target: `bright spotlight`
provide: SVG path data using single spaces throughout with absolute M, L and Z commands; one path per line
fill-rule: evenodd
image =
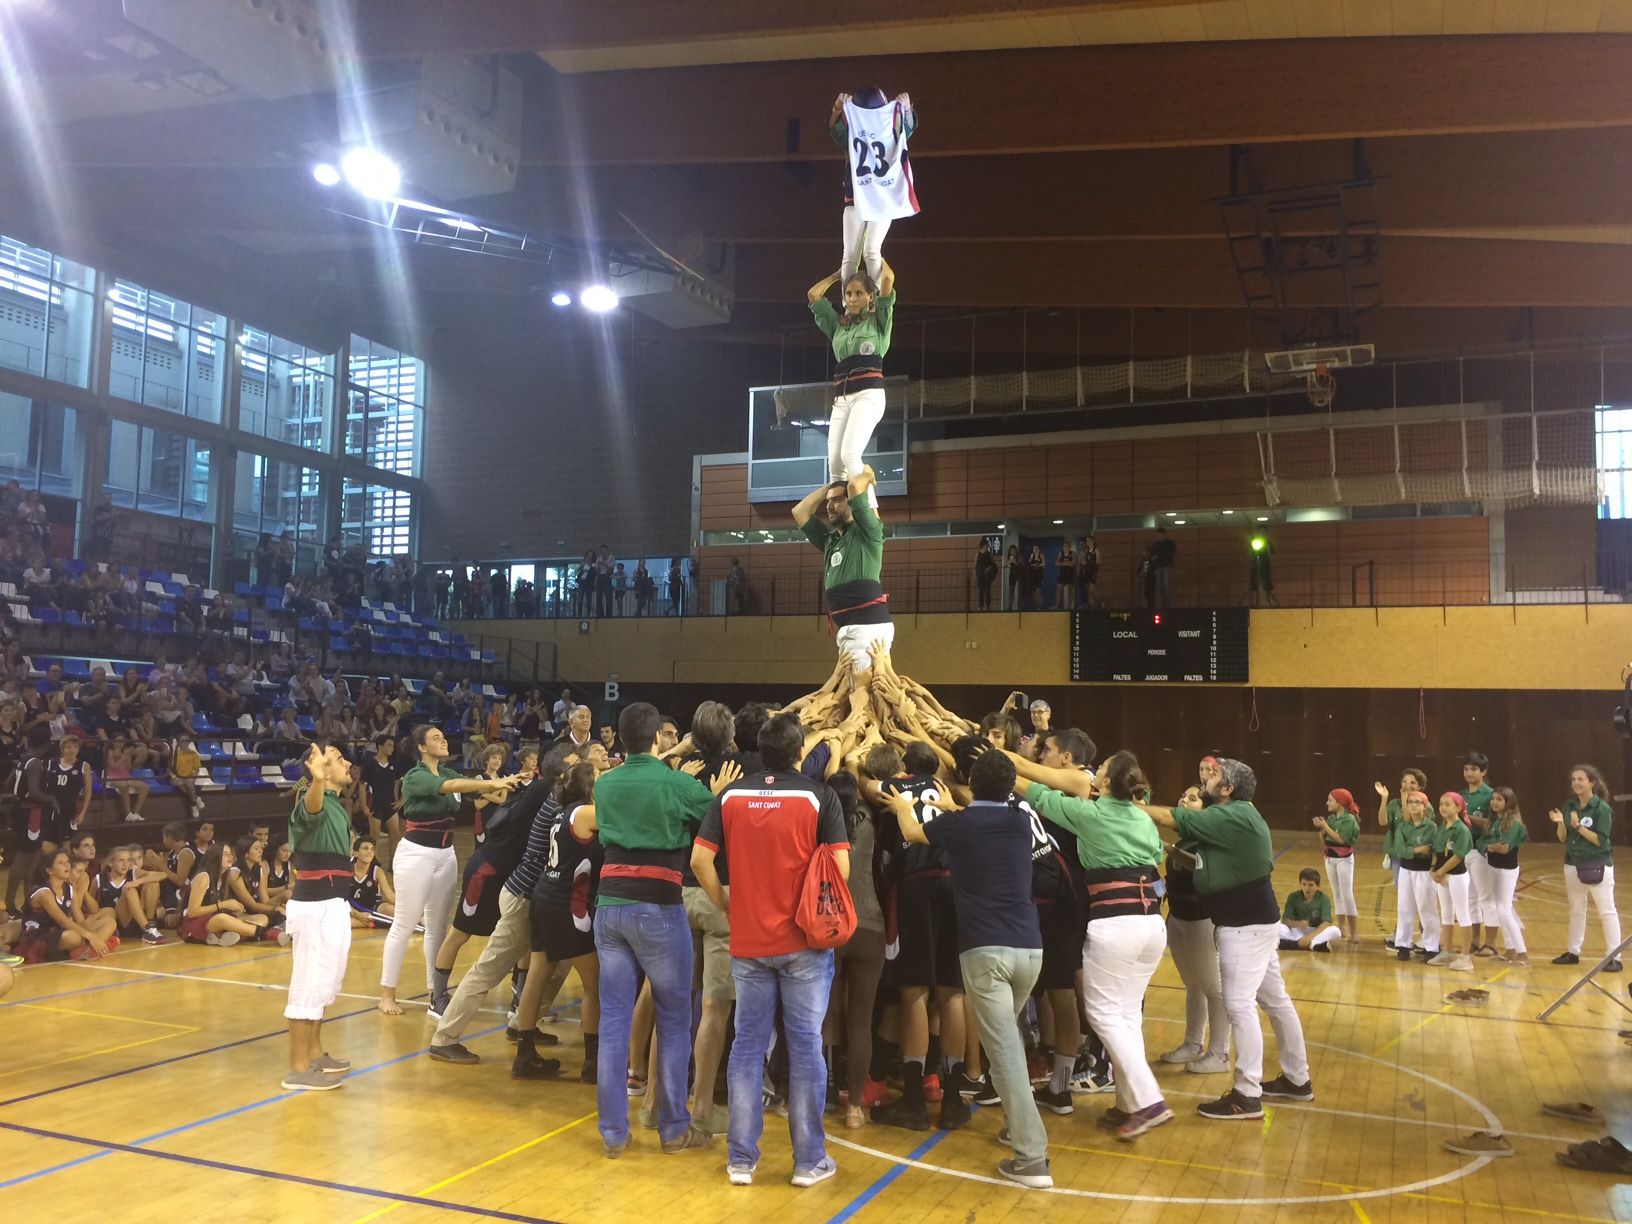
M 1253 536 L 1250 542 L 1251 550 L 1255 553 L 1262 553 L 1267 545 L 1267 540 L 1262 534 Z
M 566 307 L 571 305 L 573 300 L 571 295 L 564 291 L 556 291 L 551 297 L 552 304 L 558 307 Z
M 315 180 L 324 187 L 332 187 L 338 185 L 342 180 L 341 171 L 331 163 L 320 163 L 313 167 L 312 173 Z
M 603 285 L 592 285 L 583 289 L 579 296 L 580 303 L 588 310 L 599 313 L 603 313 L 616 308 L 620 300 L 614 291 Z
M 342 159 L 340 168 L 349 184 L 362 195 L 375 199 L 385 199 L 396 195 L 401 185 L 401 170 L 392 159 L 375 149 L 360 147 L 348 151 Z

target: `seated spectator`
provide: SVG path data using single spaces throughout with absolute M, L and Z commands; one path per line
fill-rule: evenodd
M 184 590 L 181 599 L 177 601 L 175 622 L 177 631 L 188 636 L 202 636 L 205 624 L 205 610 L 202 604 L 196 587 L 189 585 Z
M 308 737 L 301 729 L 296 719 L 294 707 L 286 706 L 272 729 L 272 734 L 279 746 L 278 751 L 297 751 L 307 742 Z
M 185 942 L 207 944 L 214 946 L 231 946 L 243 939 L 276 939 L 280 944 L 287 943 L 283 931 L 270 927 L 266 914 L 247 914 L 244 903 L 230 895 L 231 887 L 227 874 L 234 864 L 232 849 L 223 843 L 212 843 L 203 856 L 200 867 L 190 880 L 178 931 Z
M 266 669 L 268 676 L 274 685 L 280 688 L 287 686 L 298 671 L 298 663 L 294 655 L 292 644 L 286 640 L 281 642 L 266 664 Z
M 374 702 L 364 730 L 370 739 L 381 735 L 396 736 L 400 715 L 388 704 L 384 700 Z
M 391 879 L 382 869 L 377 859 L 376 841 L 372 836 L 364 835 L 355 839 L 352 863 L 353 881 L 350 898 L 352 926 L 366 928 L 387 924 L 394 915 L 395 894 Z M 377 919 L 386 919 L 384 924 Z
M 189 725 L 194 712 L 192 706 L 177 693 L 174 680 L 166 676 L 150 692 L 144 704 L 145 712 L 151 715 L 159 734 L 168 737 L 174 737 L 180 729 Z
M 54 606 L 55 591 L 51 579 L 51 574 L 43 555 L 36 553 L 32 557 L 22 576 L 22 593 L 33 608 Z
M 205 628 L 207 636 L 218 642 L 225 642 L 233 637 L 235 630 L 234 617 L 237 608 L 231 598 L 223 593 L 218 595 L 215 601 L 210 605 L 205 614 Z
M 185 731 L 178 734 L 170 771 L 172 784 L 189 807 L 191 815 L 196 818 L 204 810 L 204 800 L 197 787 L 198 776 L 202 767 L 202 759 L 196 748 L 192 733 Z
M 270 928 L 283 928 L 286 924 L 286 917 L 279 905 L 265 900 L 267 866 L 264 861 L 265 843 L 253 836 L 239 838 L 233 849 L 233 865 L 226 870 L 226 881 L 230 897 L 243 905 L 245 919 L 253 922 L 259 917 L 264 917 Z
M 140 676 L 136 667 L 127 667 L 122 674 L 118 691 L 118 695 L 125 706 L 132 708 L 139 707 L 144 703 L 149 691 L 149 686 Z
M 150 793 L 150 786 L 143 780 L 132 778 L 134 754 L 134 746 L 122 736 L 111 741 L 105 750 L 104 788 L 119 796 L 123 821 L 138 822 L 145 820 L 141 810 Z
M 48 698 L 54 695 L 61 695 L 71 698 L 78 686 L 65 680 L 62 663 L 53 662 L 48 667 L 44 675 L 35 685 L 42 697 Z
M 154 664 L 145 677 L 149 690 L 156 688 L 162 680 L 174 677 L 178 669 L 168 659 L 165 653 L 161 651 L 156 653 Z
M 373 654 L 374 642 L 374 632 L 369 622 L 360 619 L 352 623 L 348 631 L 347 640 L 349 647 L 354 651 L 367 656 Z

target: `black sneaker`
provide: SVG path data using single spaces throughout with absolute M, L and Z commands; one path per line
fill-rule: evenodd
M 1612 960 L 1603 966 L 1602 972 L 1609 973 L 1619 973 L 1623 971 L 1622 961 L 1618 960 Z
M 555 1034 L 535 1028 L 531 1034 L 533 1045 L 538 1046 L 552 1047 L 560 1044 L 560 1038 Z M 518 1043 L 522 1040 L 523 1032 L 513 1026 L 507 1026 L 506 1031 L 506 1038 L 513 1043 Z
M 1034 1099 L 1038 1107 L 1058 1115 L 1071 1115 L 1074 1111 L 1073 1099 L 1069 1088 L 1056 1092 L 1051 1090 L 1046 1084 L 1033 1089 Z
M 473 1065 L 480 1062 L 480 1058 L 461 1044 L 456 1042 L 443 1045 L 431 1045 L 428 1052 L 430 1057 L 434 1060 L 467 1065 Z
M 598 1080 L 598 1058 L 587 1058 L 579 1075 L 579 1082 L 587 1084 L 595 1084 Z
M 946 1093 L 955 1092 L 965 1100 L 969 1100 L 991 1084 L 989 1076 L 985 1075 L 978 1078 L 970 1078 L 962 1069 L 951 1072 L 947 1077 L 944 1085 Z
M 1410 948 L 1406 947 L 1399 947 L 1396 951 L 1396 959 L 1402 962 L 1406 962 L 1412 960 L 1412 952 Z
M 1283 939 L 1278 942 L 1278 951 L 1300 950 L 1300 946 L 1297 940 Z
M 538 1080 L 554 1078 L 560 1074 L 561 1066 L 560 1060 L 542 1058 L 531 1043 L 522 1042 L 517 1045 L 511 1069 L 511 1078 L 519 1080 Z
M 1385 947 L 1390 950 L 1397 950 L 1397 945 L 1395 941 L 1392 937 L 1385 938 Z
M 1555 965 L 1575 965 L 1579 964 L 1579 956 L 1574 953 L 1566 952 L 1554 958 L 1551 963 Z
M 968 1123 L 972 1117 L 971 1106 L 957 1093 L 946 1093 L 941 1104 L 937 1125 L 939 1129 L 948 1131 L 957 1129 Z
M 1001 1099 L 995 1087 L 989 1077 L 985 1077 L 980 1086 L 970 1098 L 972 1104 L 984 1107 L 996 1106 L 1001 1104 Z
M 1311 1081 L 1301 1085 L 1295 1084 L 1283 1074 L 1261 1084 L 1261 1093 L 1263 1097 L 1295 1100 L 1300 1101 L 1311 1101 L 1315 1098 Z
M 1217 1100 L 1199 1105 L 1196 1111 L 1198 1115 L 1213 1120 L 1256 1120 L 1264 1117 L 1260 1098 L 1247 1097 L 1232 1089 Z
M 1415 946 L 1412 950 L 1412 955 L 1418 959 L 1425 962 L 1430 960 L 1439 955 L 1439 949 L 1428 949 Z
M 1332 951 L 1330 942 L 1312 946 L 1312 951 L 1316 953 L 1323 953 L 1328 954 Z
M 439 994 L 433 994 L 431 1001 L 428 1006 L 428 1015 L 430 1019 L 440 1021 L 451 1004 L 451 993 L 444 992 Z
M 871 1116 L 874 1122 L 916 1131 L 927 1131 L 932 1129 L 926 1106 L 922 1102 L 910 1103 L 904 1097 L 893 1102 L 873 1109 Z

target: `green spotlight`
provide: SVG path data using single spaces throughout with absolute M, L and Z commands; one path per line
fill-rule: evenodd
M 1253 536 L 1249 544 L 1254 553 L 1260 553 L 1267 547 L 1267 538 L 1260 534 Z

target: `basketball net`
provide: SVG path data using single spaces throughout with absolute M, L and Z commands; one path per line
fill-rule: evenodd
M 1326 363 L 1321 363 L 1316 366 L 1315 370 L 1306 374 L 1306 393 L 1311 404 L 1317 408 L 1329 408 L 1334 401 L 1336 387 L 1335 379 Z

